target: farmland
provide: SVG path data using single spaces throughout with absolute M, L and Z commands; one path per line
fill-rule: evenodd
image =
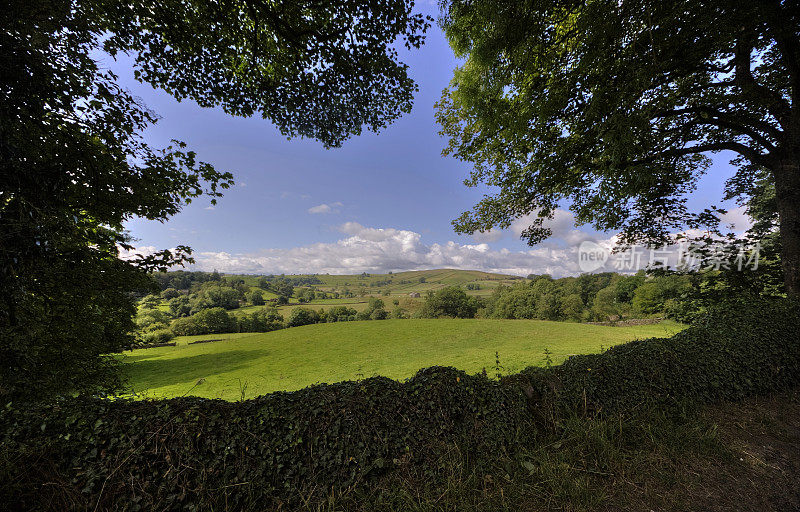
M 177 346 L 135 350 L 121 354 L 132 391 L 144 397 L 160 398 L 190 395 L 231 400 L 252 397 L 275 391 L 299 389 L 317 383 L 329 383 L 379 375 L 397 379 L 410 377 L 421 368 L 435 365 L 453 366 L 471 373 L 486 371 L 491 375 L 513 373 L 527 366 L 546 364 L 548 359 L 555 365 L 573 354 L 597 352 L 613 345 L 639 338 L 671 335 L 683 327 L 672 322 L 631 327 L 608 327 L 575 323 L 531 320 L 464 319 L 408 319 L 373 322 L 344 322 L 311 325 L 266 333 L 220 334 L 177 338 Z M 203 339 L 219 340 L 206 343 L 188 344 Z

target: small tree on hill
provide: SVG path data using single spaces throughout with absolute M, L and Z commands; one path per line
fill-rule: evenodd
M 480 298 L 468 296 L 460 287 L 452 286 L 434 292 L 432 291 L 428 292 L 421 312 L 421 316 L 431 318 L 445 317 L 462 318 L 474 318 L 477 311 L 482 305 Z
M 259 306 L 265 304 L 265 300 L 263 294 L 260 290 L 254 290 L 249 293 L 247 297 L 249 302 L 254 305 Z

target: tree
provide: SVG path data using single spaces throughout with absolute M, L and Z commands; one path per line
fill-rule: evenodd
M 221 286 L 215 283 L 209 283 L 204 285 L 190 302 L 192 312 L 195 313 L 204 309 L 215 308 L 223 308 L 229 310 L 239 308 L 242 295 L 241 291 L 225 286 Z
M 165 329 L 169 327 L 170 318 L 163 312 L 157 309 L 142 309 L 137 313 L 135 321 L 137 329 L 142 332 L 160 329 Z
M 316 138 L 327 146 L 336 146 L 363 129 L 377 130 L 410 109 L 415 86 L 394 47 L 397 40 L 411 48 L 421 45 L 428 19 L 411 13 L 412 1 L 365 2 L 304 1 L 286 2 L 167 0 L 155 3 L 142 1 L 45 0 L 33 2 L 11 0 L 0 12 L 0 241 L 0 396 L 36 398 L 74 392 L 112 391 L 120 386 L 117 359 L 104 355 L 131 344 L 136 295 L 157 291 L 149 273 L 191 260 L 188 247 L 120 261 L 120 249 L 133 249 L 122 225 L 133 217 L 164 221 L 193 199 L 206 194 L 213 202 L 232 182 L 232 176 L 198 160 L 180 141 L 165 148 L 152 148 L 140 135 L 157 120 L 155 115 L 117 84 L 116 76 L 97 60 L 124 53 L 133 56 L 135 77 L 180 99 L 192 99 L 205 108 L 218 105 L 230 114 L 249 116 L 257 113 L 273 122 L 284 134 Z
M 265 304 L 265 300 L 263 294 L 260 290 L 253 290 L 248 296 L 248 300 L 254 305 L 259 306 Z
M 579 295 L 577 294 L 570 294 L 560 299 L 560 308 L 562 316 L 570 320 L 582 320 L 584 309 L 584 305 Z
M 368 310 L 383 309 L 385 306 L 384 301 L 381 299 L 373 297 L 370 297 L 370 298 L 368 302 Z
M 434 292 L 430 291 L 427 296 L 421 312 L 422 317 L 435 318 L 442 317 L 465 318 L 474 318 L 477 311 L 482 305 L 479 298 L 469 296 L 457 286 L 450 286 Z
M 287 321 L 287 327 L 295 327 L 313 324 L 319 322 L 320 318 L 318 313 L 310 308 L 299 307 L 292 310 Z
M 159 296 L 154 294 L 150 294 L 141 299 L 140 303 L 140 307 L 147 309 L 151 309 L 156 308 L 160 305 L 161 300 Z
M 160 293 L 160 297 L 165 300 L 169 300 L 177 297 L 181 294 L 174 288 L 166 288 Z
M 194 317 L 184 317 L 174 320 L 170 327 L 171 331 L 178 336 L 184 336 L 204 334 Z
M 334 306 L 327 311 L 326 321 L 332 323 L 332 322 L 349 321 L 350 317 L 354 316 L 358 313 L 355 309 L 349 308 L 346 306 Z
M 616 298 L 616 289 L 612 286 L 608 286 L 598 291 L 593 300 L 592 313 L 595 318 L 602 321 L 617 320 L 621 315 Z
M 190 298 L 186 295 L 181 295 L 168 301 L 168 306 L 171 314 L 175 317 L 183 317 L 191 315 L 192 307 L 190 302 Z
M 276 308 L 266 308 L 249 314 L 243 314 L 237 318 L 238 328 L 238 332 L 268 332 L 283 328 L 283 317 L 278 312 Z
M 667 300 L 679 298 L 683 292 L 687 291 L 689 284 L 688 280 L 685 276 L 675 275 L 669 275 L 656 279 L 652 279 L 645 282 L 637 288 L 633 296 L 632 305 L 635 311 L 646 315 L 664 312 L 666 309 Z
M 561 312 L 560 310 L 559 303 L 555 294 L 551 293 L 546 293 L 539 296 L 536 305 L 536 318 L 544 320 L 559 320 Z
M 236 318 L 220 307 L 214 307 L 216 308 L 204 309 L 191 317 L 197 325 L 201 334 L 222 333 L 229 333 L 236 332 L 238 327 Z
M 371 320 L 383 320 L 387 318 L 388 318 L 388 313 L 385 309 L 381 308 L 377 308 L 371 311 L 369 318 Z
M 670 240 L 670 232 L 707 225 L 716 228 L 719 210 L 689 212 L 684 199 L 710 164 L 709 153 L 730 151 L 737 170 L 726 186 L 726 199 L 749 195 L 756 180 L 764 176 L 774 186 L 781 241 L 785 289 L 795 296 L 800 292 L 800 4 L 778 0 L 747 2 L 724 0 L 712 2 L 643 0 L 620 2 L 495 2 L 488 0 L 453 0 L 443 3 L 442 25 L 457 55 L 465 59 L 439 103 L 437 118 L 450 142 L 444 152 L 475 165 L 467 185 L 489 184 L 499 189 L 453 222 L 458 232 L 467 233 L 509 226 L 513 219 L 532 213 L 535 218 L 522 235 L 533 245 L 551 234 L 542 222 L 567 202 L 578 223 L 588 223 L 601 230 L 622 230 L 621 243 L 662 243 Z

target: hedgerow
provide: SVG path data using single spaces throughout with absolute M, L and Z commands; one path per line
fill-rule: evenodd
M 442 454 L 455 448 L 475 463 L 491 465 L 500 457 L 537 442 L 541 432 L 556 428 L 558 416 L 623 414 L 641 405 L 665 406 L 691 400 L 700 403 L 788 389 L 800 383 L 800 308 L 784 300 L 756 304 L 751 312 L 721 312 L 672 338 L 636 341 L 595 355 L 573 357 L 558 367 L 529 369 L 498 381 L 449 368 L 429 367 L 403 383 L 380 377 L 362 381 L 313 386 L 300 391 L 276 393 L 236 403 L 196 398 L 144 401 L 73 398 L 49 406 L 23 407 L 9 404 L 0 417 L 0 501 L 19 509 L 195 510 L 200 509 L 266 510 L 324 501 L 329 494 L 364 488 L 387 472 L 413 468 L 414 472 L 435 475 Z
M 724 307 L 716 308 L 697 324 L 669 338 L 638 340 L 612 347 L 601 354 L 576 355 L 552 369 L 532 367 L 524 370 L 518 378 L 530 386 L 529 394 L 551 399 L 571 409 L 581 409 L 590 412 L 615 412 L 645 405 L 667 405 L 687 399 L 702 403 L 720 400 L 736 400 L 750 395 L 761 394 L 791 387 L 800 381 L 800 308 L 796 303 L 779 299 L 755 301 L 746 310 L 734 310 Z

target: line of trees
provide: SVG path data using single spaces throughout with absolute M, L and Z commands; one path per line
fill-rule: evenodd
M 423 307 L 413 316 L 423 318 L 472 318 L 535 319 L 559 321 L 611 321 L 634 317 L 639 318 L 657 316 L 673 318 L 683 321 L 689 319 L 692 308 L 697 308 L 690 300 L 692 292 L 697 286 L 689 275 L 671 274 L 648 276 L 642 271 L 634 275 L 624 275 L 613 273 L 585 274 L 580 276 L 555 279 L 548 275 L 530 275 L 527 280 L 518 282 L 510 286 L 498 286 L 488 298 L 472 297 L 456 286 L 428 292 Z
M 296 327 L 310 324 L 349 321 L 382 320 L 389 318 L 407 318 L 401 308 L 396 308 L 391 314 L 386 310 L 384 302 L 377 298 L 371 298 L 366 308 L 360 311 L 344 306 L 335 306 L 327 310 L 323 309 L 316 310 L 305 307 L 294 308 L 285 320 L 276 307 L 266 307 L 251 313 L 236 315 L 221 307 L 215 307 L 203 309 L 189 316 L 174 318 L 169 314 L 145 303 L 137 315 L 138 341 L 144 344 L 167 342 L 177 336 L 243 332 L 267 332 L 290 327 Z
M 520 318 L 550 320 L 593 321 L 611 321 L 623 318 L 657 316 L 676 317 L 681 307 L 681 300 L 690 289 L 689 279 L 685 276 L 673 275 L 649 277 L 643 272 L 628 276 L 614 273 L 587 274 L 577 277 L 554 279 L 547 275 L 534 276 L 528 281 L 515 284 L 509 287 L 502 286 L 497 288 L 487 302 L 484 316 L 496 318 Z

